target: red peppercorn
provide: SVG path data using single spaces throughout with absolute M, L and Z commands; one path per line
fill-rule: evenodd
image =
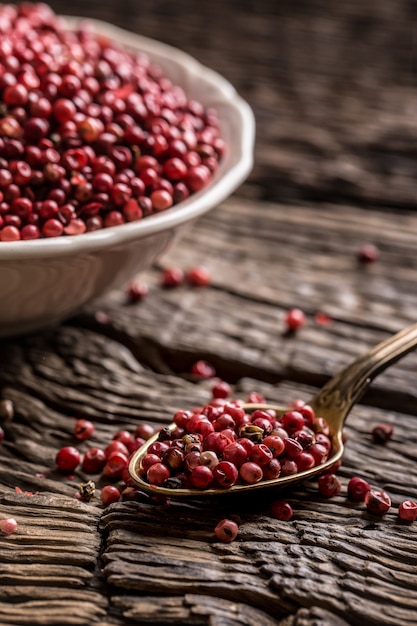
M 351 501 L 364 502 L 366 494 L 370 491 L 371 487 L 367 481 L 359 477 L 354 477 L 349 480 L 347 488 L 348 497 Z
M 303 451 L 295 459 L 297 466 L 298 471 L 301 472 L 311 469 L 315 466 L 315 459 L 310 452 Z
M 357 259 L 360 263 L 365 264 L 369 264 L 375 262 L 379 257 L 379 251 L 377 247 L 373 244 L 367 243 L 360 247 L 357 252 Z
M 235 540 L 238 534 L 238 525 L 234 521 L 227 519 L 223 519 L 215 526 L 214 533 L 216 538 L 225 543 L 229 543 Z
M 147 296 L 149 292 L 149 288 L 147 284 L 143 282 L 137 281 L 133 281 L 128 287 L 127 292 L 127 296 L 130 303 L 138 302 L 142 300 Z
M 190 475 L 190 479 L 193 486 L 198 489 L 206 489 L 210 486 L 213 481 L 213 472 L 208 466 L 204 465 L 199 465 L 192 470 Z
M 253 447 L 249 452 L 250 459 L 256 464 L 262 467 L 271 461 L 273 457 L 273 455 L 269 447 L 262 443 L 253 445 Z
M 184 272 L 179 268 L 173 267 L 169 267 L 164 269 L 162 274 L 161 281 L 161 285 L 165 288 L 174 288 L 178 286 L 183 283 L 184 277 Z
M 78 440 L 82 441 L 90 438 L 93 434 L 95 429 L 94 425 L 90 420 L 80 419 L 76 421 L 74 428 L 74 435 Z
M 291 506 L 288 501 L 282 500 L 275 500 L 271 505 L 271 513 L 273 517 L 279 520 L 284 521 L 288 521 L 292 518 L 293 514 L 293 510 Z
M 300 411 L 293 410 L 286 413 L 282 416 L 281 421 L 283 428 L 290 434 L 299 431 L 303 428 L 305 423 L 303 415 Z
M 249 461 L 241 466 L 239 470 L 239 474 L 244 482 L 250 484 L 254 484 L 260 481 L 263 477 L 263 472 L 261 467 L 257 464 L 253 462 Z
M 231 388 L 229 384 L 225 381 L 219 380 L 213 386 L 211 391 L 212 393 L 213 398 L 220 398 L 224 399 L 231 395 Z
M 126 456 L 130 455 L 126 446 L 123 442 L 115 440 L 111 440 L 113 441 L 104 449 L 104 451 L 107 461 L 110 456 L 111 455 L 116 452 L 120 452 Z
M 148 481 L 151 485 L 162 486 L 165 482 L 170 476 L 170 471 L 168 467 L 160 462 L 161 463 L 156 463 L 151 465 L 147 471 L 146 475 Z
M 156 463 L 160 463 L 161 459 L 158 455 L 154 454 L 147 454 L 142 458 L 141 465 L 142 469 L 146 472 L 150 467 Z
M 394 429 L 392 424 L 388 423 L 383 423 L 375 425 L 372 429 L 372 438 L 375 443 L 382 445 L 384 444 L 392 438 Z
M 106 464 L 103 469 L 103 474 L 111 478 L 121 478 L 123 471 L 127 468 L 129 461 L 129 457 L 121 452 L 114 452 L 108 456 Z
M 87 450 L 83 457 L 82 466 L 81 466 L 83 471 L 90 474 L 100 473 L 103 469 L 107 461 L 104 451 L 98 448 L 92 448 Z
M 367 509 L 371 514 L 381 516 L 387 513 L 391 506 L 391 498 L 385 491 L 381 490 L 374 490 L 372 489 L 366 493 L 365 500 L 365 504 Z
M 244 462 L 248 460 L 248 453 L 246 449 L 242 445 L 237 442 L 233 442 L 226 446 L 223 451 L 223 460 L 228 461 L 234 464 L 237 468 L 241 466 Z
M 263 475 L 263 479 L 268 480 L 274 480 L 280 476 L 281 472 L 281 463 L 277 458 L 273 458 L 270 462 L 262 466 Z
M 342 488 L 342 485 L 340 480 L 336 475 L 327 473 L 320 476 L 318 480 L 318 488 L 321 495 L 328 497 L 333 497 L 339 494 Z
M 235 465 L 228 461 L 220 461 L 213 469 L 213 477 L 215 482 L 217 486 L 224 488 L 228 488 L 234 485 L 238 478 L 239 474 L 237 469 Z
M 298 473 L 298 468 L 296 462 L 292 459 L 286 459 L 282 461 L 281 466 L 281 476 L 286 476 L 293 475 L 297 473 Z
M 120 500 L 121 496 L 119 489 L 116 486 L 108 485 L 103 487 L 100 494 L 100 498 L 103 505 L 107 506 L 111 504 Z
M 278 457 L 284 452 L 285 446 L 284 440 L 280 437 L 276 435 L 269 435 L 263 439 L 263 444 L 267 446 L 271 451 L 274 457 Z
M 4 519 L 0 519 L 0 532 L 6 535 L 10 535 L 14 533 L 16 531 L 17 527 L 17 523 L 15 519 L 13 518 L 8 518 Z
M 287 330 L 293 332 L 298 330 L 305 325 L 306 320 L 304 312 L 300 309 L 294 308 L 287 312 L 284 318 L 284 323 Z
M 211 177 L 211 173 L 209 169 L 204 165 L 196 165 L 189 168 L 185 181 L 187 185 L 191 191 L 195 192 L 200 190 L 207 185 Z
M 118 430 L 113 436 L 113 441 L 117 441 L 122 443 L 123 444 L 128 448 L 132 441 L 132 437 L 129 431 L 125 430 Z
M 399 518 L 405 521 L 411 522 L 417 519 L 417 502 L 409 500 L 401 502 L 398 508 L 398 514 Z
M 186 274 L 187 281 L 192 285 L 201 287 L 208 286 L 211 282 L 211 277 L 208 269 L 202 266 L 196 266 L 189 269 Z
M 71 472 L 75 470 L 78 465 L 80 461 L 80 455 L 79 451 L 75 448 L 71 446 L 67 446 L 60 449 L 57 453 L 55 459 L 56 464 L 58 469 L 64 472 Z
M 135 429 L 134 433 L 134 437 L 140 437 L 144 439 L 144 440 L 148 440 L 149 438 L 155 434 L 155 429 L 152 425 L 148 424 L 139 424 Z
M 194 375 L 204 379 L 209 379 L 214 377 L 216 373 L 215 368 L 208 362 L 204 360 L 199 360 L 192 365 L 191 369 L 191 373 Z

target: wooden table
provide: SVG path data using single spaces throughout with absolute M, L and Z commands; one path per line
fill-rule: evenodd
M 412 0 L 330 2 L 326 0 L 198 2 L 55 0 L 51 4 L 57 11 L 100 18 L 182 48 L 224 74 L 251 104 L 257 118 L 256 163 L 252 175 L 235 195 L 198 222 L 183 240 L 143 277 L 151 291 L 144 301 L 130 306 L 121 290 L 55 329 L 0 343 L 0 395 L 14 403 L 15 418 L 4 425 L 6 436 L 0 455 L 0 517 L 14 516 L 19 524 L 15 535 L 0 538 L 0 625 L 117 626 L 124 624 L 244 626 L 405 626 L 417 623 L 417 525 L 400 523 L 396 508 L 403 499 L 417 499 L 417 355 L 412 353 L 380 377 L 348 418 L 346 453 L 340 470 L 343 492 L 331 500 L 320 496 L 314 482 L 285 495 L 295 510 L 291 522 L 280 522 L 269 514 L 272 495 L 235 502 L 228 498 L 214 503 L 158 503 L 145 500 L 120 502 L 103 509 L 98 498 L 84 503 L 73 498 L 84 476 L 78 471 L 72 481 L 54 471 L 54 456 L 59 447 L 71 444 L 75 417 L 91 418 L 97 427 L 92 443 L 103 447 L 118 429 L 133 429 L 139 422 L 166 425 L 175 409 L 192 407 L 209 399 L 212 381 L 197 381 L 188 374 L 194 361 L 207 358 L 240 398 L 257 389 L 271 401 L 306 398 L 336 371 L 378 341 L 416 320 L 417 163 L 415 5 Z M 356 474 L 390 493 L 394 505 L 384 518 L 376 518 L 346 498 L 347 481 Z M 185 268 L 204 263 L 212 275 L 211 287 L 164 290 L 159 284 L 162 266 Z M 225 515 L 239 520 L 239 537 L 229 545 L 214 541 L 213 527 Z M 307 325 L 292 337 L 284 336 L 284 315 L 293 306 L 305 310 Z M 386 446 L 373 444 L 370 429 L 377 422 L 393 422 L 395 436 Z M 381 257 L 371 265 L 357 264 L 357 251 L 365 242 L 377 245 Z M 328 325 L 319 324 L 318 311 L 332 318 Z

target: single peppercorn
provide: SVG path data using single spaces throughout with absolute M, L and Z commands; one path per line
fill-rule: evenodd
M 339 494 L 342 488 L 342 485 L 340 480 L 336 475 L 332 474 L 324 474 L 319 477 L 318 482 L 318 487 L 320 494 L 326 497 L 333 497 Z
M 300 308 L 294 308 L 289 310 L 286 314 L 284 318 L 284 323 L 286 330 L 290 332 L 294 332 L 298 330 L 304 326 L 306 322 L 305 314 Z
M 365 504 L 367 509 L 370 513 L 374 515 L 381 516 L 387 513 L 391 506 L 391 498 L 385 491 L 381 490 L 377 490 L 371 489 L 366 493 L 365 500 Z
M 275 500 L 271 505 L 271 512 L 272 516 L 279 520 L 284 521 L 288 521 L 292 518 L 293 514 L 293 510 L 290 504 L 285 500 Z
M 129 303 L 134 303 L 142 301 L 147 296 L 149 292 L 149 288 L 147 284 L 143 282 L 137 280 L 132 282 L 128 285 L 127 292 L 127 298 Z
M 87 473 L 90 474 L 100 473 L 103 469 L 105 465 L 107 460 L 104 451 L 98 448 L 91 448 L 85 452 L 82 462 L 82 470 Z
M 161 283 L 162 287 L 167 288 L 173 288 L 177 287 L 183 283 L 184 279 L 184 272 L 180 268 L 174 267 L 168 267 L 163 270 L 161 278 Z
M 0 532 L 6 535 L 10 535 L 14 533 L 16 531 L 17 527 L 17 523 L 15 519 L 13 518 L 8 518 L 4 519 L 0 519 Z
M 364 264 L 369 264 L 373 263 L 378 260 L 379 256 L 379 250 L 374 244 L 368 243 L 363 245 L 358 249 L 357 254 L 357 259 L 359 263 Z
M 231 388 L 229 384 L 225 381 L 221 380 L 218 380 L 213 386 L 211 391 L 212 393 L 213 398 L 220 398 L 224 399 L 231 395 Z
M 199 287 L 204 287 L 210 285 L 211 281 L 211 277 L 208 269 L 203 266 L 196 266 L 191 268 L 187 271 L 186 276 L 187 280 L 191 285 Z
M 347 488 L 348 498 L 353 501 L 360 502 L 365 500 L 366 494 L 370 491 L 371 487 L 367 481 L 359 477 L 354 477 L 349 480 Z
M 233 520 L 227 519 L 223 519 L 215 526 L 214 533 L 216 538 L 225 543 L 229 543 L 235 540 L 238 534 L 239 529 L 237 524 Z
M 115 486 L 111 485 L 107 485 L 101 489 L 100 498 L 103 505 L 106 506 L 120 500 L 121 496 L 119 489 Z
M 417 519 L 417 502 L 409 500 L 401 502 L 398 508 L 398 515 L 400 519 L 405 521 L 412 522 Z
M 216 373 L 214 366 L 205 360 L 199 360 L 192 365 L 191 369 L 191 373 L 196 376 L 200 378 L 207 379 L 213 378 Z
M 75 422 L 74 428 L 74 435 L 78 440 L 83 441 L 89 439 L 93 434 L 95 429 L 94 425 L 90 420 L 80 419 Z
M 80 455 L 79 451 L 75 448 L 71 446 L 67 446 L 62 448 L 58 451 L 56 455 L 55 460 L 57 467 L 60 471 L 67 472 L 71 472 L 76 469 L 80 461 Z
M 375 425 L 372 429 L 372 438 L 375 443 L 382 445 L 386 443 L 392 438 L 394 430 L 393 425 L 389 423 L 383 423 Z

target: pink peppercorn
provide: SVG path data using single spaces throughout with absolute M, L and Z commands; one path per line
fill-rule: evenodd
M 333 497 L 339 494 L 342 488 L 342 485 L 340 480 L 336 475 L 332 474 L 324 474 L 319 477 L 318 482 L 318 487 L 320 494 L 326 497 Z
M 209 379 L 214 377 L 216 373 L 215 368 L 207 361 L 203 360 L 199 360 L 192 365 L 191 369 L 191 373 L 194 375 L 204 379 Z
M 13 518 L 8 518 L 4 519 L 0 519 L 0 532 L 6 535 L 10 535 L 14 533 L 16 531 L 17 527 L 17 523 L 15 519 Z
M 391 506 L 391 498 L 385 491 L 381 490 L 372 490 L 368 491 L 365 497 L 365 504 L 367 509 L 371 514 L 380 516 L 384 515 L 388 511 Z
M 132 303 L 141 301 L 147 296 L 149 292 L 149 288 L 147 284 L 143 282 L 137 281 L 132 281 L 128 286 L 127 291 L 127 295 L 128 301 Z
M 105 465 L 107 460 L 104 451 L 98 448 L 92 448 L 87 450 L 82 461 L 82 470 L 87 473 L 90 474 L 100 473 L 103 469 Z
M 82 441 L 88 439 L 93 435 L 94 431 L 94 425 L 90 420 L 80 419 L 76 421 L 74 428 L 74 435 L 78 440 Z
M 363 245 L 358 249 L 357 254 L 357 259 L 360 263 L 365 264 L 369 264 L 375 262 L 379 257 L 379 250 L 374 244 L 368 243 Z
M 193 486 L 198 489 L 206 489 L 212 484 L 213 480 L 213 472 L 208 466 L 204 465 L 199 465 L 192 470 L 190 475 L 190 479 Z
M 388 423 L 383 423 L 375 425 L 372 429 L 372 438 L 374 442 L 378 444 L 383 445 L 392 438 L 394 429 L 392 424 Z
M 244 482 L 250 484 L 254 484 L 260 481 L 263 477 L 263 472 L 261 467 L 257 464 L 251 461 L 243 463 L 239 470 L 239 474 Z
M 417 502 L 409 500 L 401 502 L 398 508 L 398 515 L 400 519 L 411 522 L 417 519 Z
M 80 461 L 80 455 L 79 451 L 75 448 L 71 446 L 67 446 L 60 449 L 56 455 L 55 460 L 58 469 L 64 472 L 72 472 L 78 465 Z
M 231 395 L 231 388 L 229 384 L 225 381 L 219 380 L 213 386 L 211 391 L 212 393 L 213 398 L 220 398 L 224 399 Z
M 165 482 L 170 476 L 170 472 L 167 466 L 161 463 L 155 463 L 148 468 L 147 475 L 147 479 L 149 483 L 158 486 L 162 486 Z
M 295 308 L 289 310 L 286 314 L 284 318 L 284 323 L 287 331 L 293 332 L 299 329 L 305 325 L 306 320 L 304 312 L 301 309 Z
M 116 451 L 108 456 L 106 464 L 103 469 L 103 474 L 111 478 L 121 478 L 123 471 L 127 468 L 129 461 L 129 456 L 122 453 Z
M 215 526 L 214 533 L 216 538 L 225 543 L 229 543 L 235 540 L 238 534 L 238 525 L 234 521 L 227 519 L 223 519 Z
M 103 487 L 100 494 L 100 498 L 103 505 L 107 506 L 112 503 L 119 501 L 121 496 L 120 492 L 118 488 L 112 485 L 108 485 Z
M 173 288 L 177 287 L 184 282 L 184 272 L 180 268 L 174 267 L 169 267 L 164 269 L 161 277 L 161 283 L 162 287 L 167 288 Z
M 207 286 L 211 283 L 211 277 L 208 269 L 203 266 L 197 266 L 190 268 L 187 272 L 186 276 L 187 280 L 191 285 L 200 287 Z
M 271 513 L 273 517 L 279 520 L 283 521 L 287 521 L 291 519 L 293 515 L 293 510 L 291 506 L 288 501 L 282 500 L 275 500 L 271 505 Z
M 370 491 L 371 487 L 367 481 L 359 477 L 354 477 L 349 480 L 347 488 L 348 498 L 353 501 L 362 502 L 365 500 L 366 494 Z
M 139 424 L 135 429 L 134 433 L 134 437 L 140 437 L 144 439 L 144 440 L 148 440 L 149 438 L 155 434 L 155 429 L 152 425 L 144 423 L 145 424 Z

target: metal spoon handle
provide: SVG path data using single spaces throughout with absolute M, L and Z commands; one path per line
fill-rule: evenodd
M 380 373 L 414 349 L 417 345 L 417 322 L 380 343 L 348 366 L 330 380 L 326 384 L 311 401 L 317 415 L 324 416 L 332 428 L 336 430 L 340 428 L 352 407 L 361 397 L 372 380 Z

